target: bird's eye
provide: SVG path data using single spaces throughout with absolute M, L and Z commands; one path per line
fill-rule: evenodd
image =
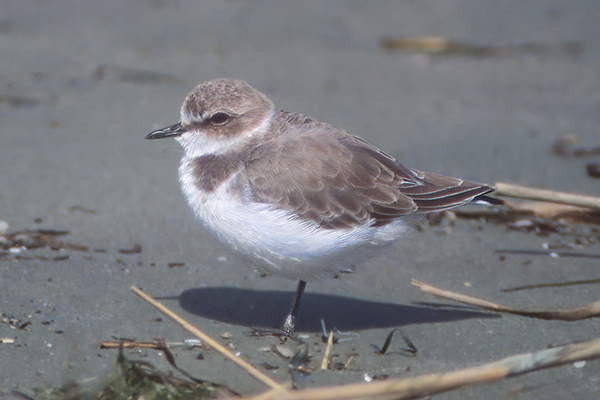
M 229 121 L 230 117 L 231 116 L 227 114 L 222 112 L 218 112 L 209 118 L 209 123 L 214 126 L 218 126 L 223 125 Z

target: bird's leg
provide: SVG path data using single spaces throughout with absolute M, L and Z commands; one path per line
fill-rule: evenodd
M 301 298 L 306 286 L 306 282 L 302 280 L 299 280 L 296 292 L 295 300 L 289 314 L 286 319 L 282 329 L 288 334 L 291 334 L 295 332 L 295 324 L 296 318 L 301 301 Z

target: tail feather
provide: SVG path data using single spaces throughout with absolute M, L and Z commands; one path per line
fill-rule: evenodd
M 502 204 L 502 201 L 486 195 L 493 192 L 493 188 L 488 186 L 471 182 L 461 182 L 460 185 L 449 187 L 430 185 L 417 186 L 403 189 L 402 193 L 411 198 L 418 207 L 417 211 L 422 213 L 445 210 L 460 206 L 472 202 L 484 202 L 490 204 L 497 205 Z

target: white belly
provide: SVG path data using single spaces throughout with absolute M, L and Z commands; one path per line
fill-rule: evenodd
M 366 225 L 348 229 L 323 229 L 315 224 L 300 221 L 288 212 L 274 209 L 272 205 L 245 201 L 233 197 L 228 190 L 227 182 L 218 187 L 214 192 L 207 194 L 196 187 L 192 178 L 183 164 L 179 171 L 183 192 L 198 219 L 222 241 L 257 267 L 267 272 L 282 275 L 292 279 L 309 280 L 324 276 L 331 276 L 341 271 L 349 269 L 373 256 L 375 248 L 400 238 L 407 231 L 407 224 L 400 219 L 388 225 L 376 228 Z

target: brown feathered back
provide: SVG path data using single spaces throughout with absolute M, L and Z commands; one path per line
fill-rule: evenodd
M 457 207 L 493 190 L 488 186 L 455 178 L 419 171 L 405 166 L 367 142 L 346 132 L 298 114 L 283 113 L 281 124 L 266 145 L 259 145 L 246 155 L 239 155 L 239 161 L 247 166 L 237 177 L 249 185 L 248 195 L 252 201 L 270 204 L 296 215 L 299 219 L 315 223 L 325 228 L 349 228 L 364 224 L 384 225 L 406 214 L 436 211 Z M 280 185 L 272 185 L 271 181 L 278 181 Z

